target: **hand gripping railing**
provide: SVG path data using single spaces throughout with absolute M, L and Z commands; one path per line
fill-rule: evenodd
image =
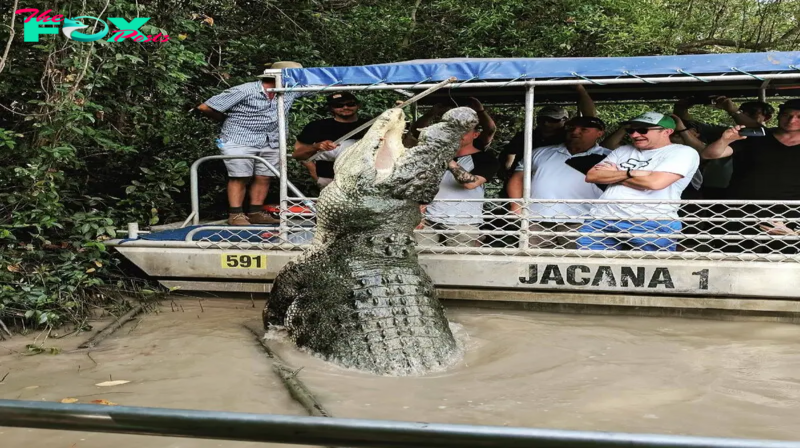
M 262 163 L 278 178 L 280 178 L 280 171 L 275 167 L 263 158 L 255 155 L 214 155 L 200 158 L 193 163 L 190 170 L 190 179 L 191 201 L 192 211 L 185 221 L 183 227 L 191 220 L 194 225 L 199 225 L 199 200 L 198 177 L 198 166 L 209 160 L 244 159 L 250 159 Z M 287 181 L 288 188 L 299 198 L 306 199 L 306 196 L 301 193 L 292 183 Z M 314 208 L 313 203 L 306 201 L 306 204 L 313 212 Z M 283 223 L 283 213 L 281 213 L 281 219 Z M 284 227 L 282 223 L 281 227 Z
M 277 415 L 119 406 L 109 406 L 26 401 L 0 400 L 0 426 L 196 438 L 309 445 L 360 447 L 420 447 L 431 448 L 472 447 L 603 448 L 630 447 L 689 448 L 799 448 L 799 442 L 695 437 L 666 435 L 576 431 L 496 426 L 481 426 L 450 424 Z

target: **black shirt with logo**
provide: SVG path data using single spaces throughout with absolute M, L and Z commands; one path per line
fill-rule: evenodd
M 734 142 L 730 146 L 733 150 L 733 174 L 730 181 L 728 198 L 733 199 L 760 200 L 800 200 L 800 145 L 786 146 L 776 139 L 773 134 L 776 129 L 769 129 L 767 135 L 763 137 L 752 137 Z
M 310 145 L 319 142 L 327 140 L 334 141 L 350 132 L 370 120 L 360 118 L 354 122 L 341 122 L 331 118 L 325 119 L 314 121 L 305 126 L 299 135 L 296 137 L 299 142 Z M 316 161 L 317 177 L 334 178 L 334 162 L 330 161 Z M 354 139 L 361 139 L 367 131 L 367 129 L 351 137 Z

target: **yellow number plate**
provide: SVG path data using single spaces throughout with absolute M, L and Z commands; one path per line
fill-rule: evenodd
M 250 269 L 267 269 L 267 259 L 266 255 L 245 254 L 229 253 L 223 253 L 221 256 L 221 265 L 223 269 L 231 268 Z

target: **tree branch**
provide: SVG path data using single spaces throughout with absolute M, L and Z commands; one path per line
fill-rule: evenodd
M 18 8 L 19 0 L 15 0 L 11 12 L 11 24 L 9 28 L 9 36 L 3 55 L 0 59 L 0 73 L 2 73 L 7 61 L 8 56 L 13 40 L 15 36 L 15 31 L 14 29 L 16 16 L 15 12 Z
M 704 39 L 683 43 L 678 46 L 678 50 L 682 52 L 693 52 L 700 47 L 711 46 L 717 46 L 734 47 L 760 51 L 766 50 L 779 45 L 788 40 L 794 35 L 800 32 L 800 23 L 778 38 L 773 40 L 764 42 L 754 41 L 746 41 L 738 42 L 733 39 Z
M 79 75 L 75 79 L 73 87 L 71 88 L 68 96 L 71 97 L 76 93 L 80 86 L 81 82 L 85 76 L 91 61 L 91 58 L 93 54 L 94 44 L 87 49 L 87 55 L 84 62 L 83 67 Z M 107 0 L 105 5 L 102 10 L 98 16 L 102 16 L 105 12 L 109 6 L 110 0 Z M 91 31 L 93 32 L 97 29 L 97 21 Z
M 790 29 L 778 38 L 777 41 L 782 41 L 790 39 L 791 37 L 800 32 L 800 22 L 798 22 L 798 24 L 794 26 L 794 27 Z
M 416 0 L 416 1 L 411 13 L 411 23 L 409 27 L 408 32 L 404 38 L 401 44 L 401 48 L 407 48 L 410 42 L 410 36 L 413 32 L 416 26 L 416 14 L 419 7 L 422 1 L 423 0 Z

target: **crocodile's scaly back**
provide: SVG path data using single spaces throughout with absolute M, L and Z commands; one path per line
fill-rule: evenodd
M 391 109 L 383 113 L 360 141 L 347 149 L 337 160 L 335 180 L 321 192 L 317 207 L 317 230 L 312 248 L 284 267 L 276 278 L 264 314 L 265 325 L 284 325 L 296 344 L 340 365 L 383 374 L 408 374 L 423 373 L 442 367 L 452 360 L 457 348 L 441 305 L 435 297 L 433 284 L 418 262 L 412 231 L 420 221 L 419 204 L 433 199 L 448 162 L 457 151 L 461 137 L 477 124 L 477 115 L 470 108 L 456 108 L 445 114 L 442 122 L 424 129 L 415 148 L 403 148 L 401 136 L 406 122 L 401 109 Z

